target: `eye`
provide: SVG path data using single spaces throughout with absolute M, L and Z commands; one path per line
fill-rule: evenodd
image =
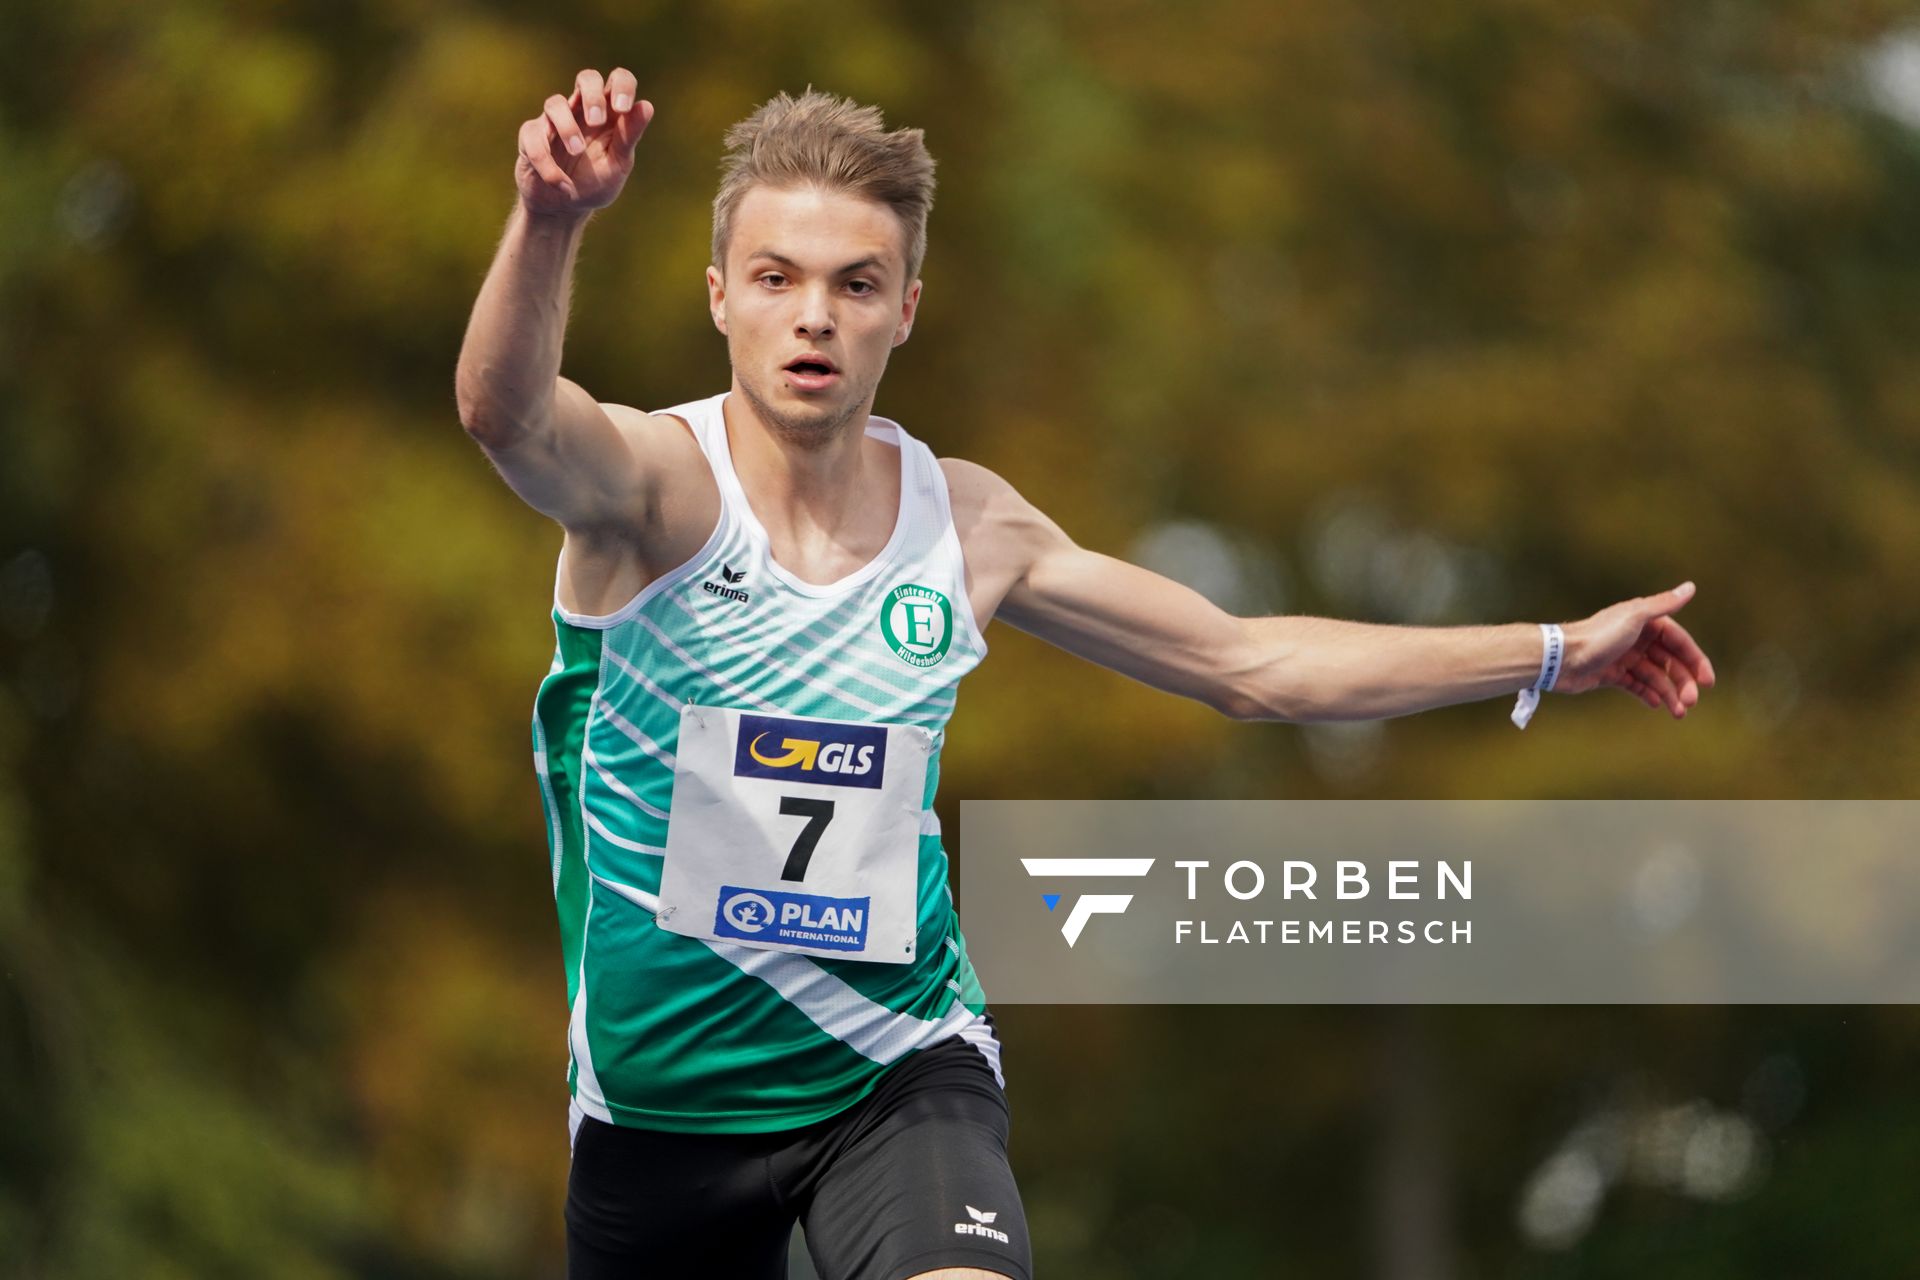
M 863 279 L 857 279 L 849 282 L 848 287 L 858 296 L 866 296 L 875 292 L 876 288 L 871 282 Z
M 776 288 L 786 284 L 786 278 L 781 272 L 765 272 L 758 279 L 760 283 Z

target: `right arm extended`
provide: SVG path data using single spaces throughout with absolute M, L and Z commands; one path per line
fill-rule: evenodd
M 615 199 L 632 168 L 633 150 L 652 116 L 651 104 L 637 100 L 633 75 L 618 68 L 604 82 L 597 71 L 581 71 L 573 98 L 550 97 L 543 114 L 522 124 L 516 174 L 520 195 L 473 310 L 456 373 L 456 398 L 462 423 L 521 498 L 572 531 L 638 521 L 651 505 L 642 437 L 656 424 L 644 415 L 624 413 L 618 421 L 581 386 L 559 375 L 573 268 L 585 226 L 592 213 Z

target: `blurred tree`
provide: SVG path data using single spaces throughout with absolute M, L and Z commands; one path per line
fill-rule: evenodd
M 453 354 L 510 200 L 514 126 L 584 65 L 631 64 L 660 110 L 626 199 L 596 220 L 581 264 L 566 368 L 603 397 L 654 407 L 717 390 L 727 371 L 700 289 L 719 133 L 776 89 L 820 84 L 925 127 L 942 172 L 918 339 L 898 353 L 880 406 L 935 444 L 1000 469 L 1087 544 L 1184 566 L 1257 607 L 1417 623 L 1570 616 L 1692 576 L 1703 588 L 1687 619 L 1717 658 L 1723 688 L 1680 727 L 1622 700 L 1571 703 L 1522 739 L 1485 705 L 1379 726 L 1243 727 L 1065 660 L 1003 627 L 955 722 L 942 803 L 974 796 L 1910 796 L 1920 769 L 1920 599 L 1908 561 L 1920 538 L 1920 37 L 1900 6 L 1469 3 L 840 5 L 826 31 L 817 12 L 743 0 L 700 6 L 495 6 L 8 0 L 0 63 L 0 1252 L 34 1275 L 353 1275 L 555 1274 L 561 1177 L 560 993 L 525 720 L 551 645 L 544 620 L 557 533 L 505 491 L 455 426 Z M 1906 1089 L 1917 1022 L 1906 1012 L 1458 1011 L 1419 1019 L 1428 1069 L 1379 1083 L 1380 1019 L 1365 1010 L 1006 1010 L 1019 1163 L 1048 1275 L 1351 1274 L 1373 1263 L 1370 1181 L 1440 1193 L 1458 1275 L 1675 1275 L 1898 1274 L 1920 1246 L 1894 1198 L 1917 1131 Z M 1523 1189 L 1580 1123 L 1641 1113 L 1609 1098 L 1634 1079 L 1654 1110 L 1698 1099 L 1749 1117 L 1746 1083 L 1769 1061 L 1799 1064 L 1807 1101 L 1763 1136 L 1771 1163 L 1747 1198 L 1726 1204 L 1623 1181 L 1556 1250 L 1516 1226 Z

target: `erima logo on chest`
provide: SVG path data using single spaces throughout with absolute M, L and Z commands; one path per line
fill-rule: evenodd
M 734 585 L 742 581 L 746 575 L 746 568 L 736 570 L 723 562 L 721 576 L 725 585 L 708 580 L 701 583 L 702 589 L 715 596 L 740 603 L 747 603 L 749 599 L 749 592 Z

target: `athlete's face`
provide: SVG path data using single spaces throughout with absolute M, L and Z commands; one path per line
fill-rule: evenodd
M 710 267 L 707 274 L 713 319 L 727 339 L 736 384 L 768 424 L 796 443 L 821 445 L 845 424 L 868 413 L 891 349 L 908 338 L 920 294 L 920 281 L 905 281 L 905 230 L 888 206 L 844 193 L 805 187 L 784 189 L 751 188 L 735 210 L 724 274 Z

